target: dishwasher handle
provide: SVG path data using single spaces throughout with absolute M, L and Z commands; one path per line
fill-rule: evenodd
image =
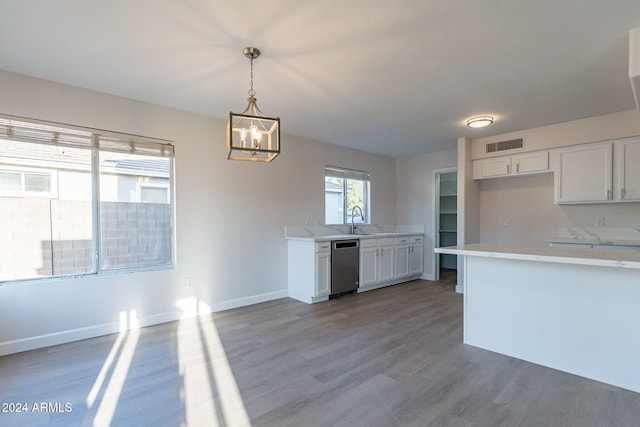
M 333 244 L 333 249 L 343 249 L 350 248 L 359 247 L 359 240 L 350 240 L 346 241 L 334 241 Z

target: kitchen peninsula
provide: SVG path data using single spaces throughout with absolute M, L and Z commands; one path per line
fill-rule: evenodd
M 464 307 L 464 342 L 468 344 L 599 381 L 640 392 L 640 251 L 594 248 L 530 247 L 507 246 L 496 244 L 473 244 L 462 246 L 434 249 L 438 253 L 455 254 L 463 257 Z

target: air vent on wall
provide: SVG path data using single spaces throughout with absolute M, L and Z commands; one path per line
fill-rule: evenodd
M 524 142 L 524 138 L 518 138 L 510 140 L 502 141 L 491 143 L 486 144 L 486 153 L 489 153 L 514 149 L 523 148 Z

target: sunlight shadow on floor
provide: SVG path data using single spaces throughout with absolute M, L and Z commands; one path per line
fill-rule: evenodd
M 178 345 L 179 367 L 183 380 L 182 397 L 185 409 L 186 426 L 206 425 L 213 426 L 251 426 L 250 422 L 236 382 L 208 305 L 194 297 L 180 299 L 177 304 L 182 311 L 182 316 L 178 328 Z
M 120 312 L 120 332 L 87 397 L 87 407 L 91 408 L 98 403 L 98 407 L 93 418 L 93 425 L 97 427 L 111 425 L 117 406 L 136 348 L 140 332 L 140 326 L 135 309 L 128 312 L 124 311 Z M 108 377 L 108 381 L 102 395 L 100 394 Z

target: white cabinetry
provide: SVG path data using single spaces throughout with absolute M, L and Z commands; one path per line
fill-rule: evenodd
M 394 238 L 385 238 L 377 239 L 367 238 L 361 240 L 360 263 L 360 287 L 365 287 L 379 284 L 393 279 L 393 264 L 394 242 Z
M 410 276 L 418 276 L 422 274 L 424 267 L 424 241 L 423 236 L 412 236 L 410 240 Z
M 583 203 L 609 201 L 612 197 L 612 169 L 613 143 L 598 143 L 596 144 L 587 144 L 575 147 L 559 149 L 557 153 L 557 169 L 555 179 L 555 197 L 556 203 Z
M 385 237 L 375 238 L 371 237 L 361 238 L 360 261 L 360 285 L 359 290 L 364 291 L 408 281 L 420 276 L 423 272 L 424 246 L 424 236 L 416 234 L 399 237 Z
M 360 261 L 359 291 L 365 291 L 404 282 L 420 276 L 423 272 L 424 236 L 420 234 L 414 234 L 401 237 L 393 235 L 384 237 L 364 236 L 360 238 Z M 309 304 L 327 300 L 331 292 L 331 240 L 297 239 L 293 238 L 288 240 L 288 289 L 290 297 Z M 396 274 L 396 266 L 401 266 L 400 274 Z
M 288 240 L 288 288 L 290 297 L 307 303 L 312 303 L 327 300 L 330 292 L 331 270 L 331 241 L 325 241 L 319 242 L 300 240 Z
M 398 279 L 408 277 L 410 273 L 410 266 L 409 268 L 410 260 L 409 254 L 410 248 L 409 241 L 409 237 L 404 237 L 396 238 L 394 252 L 394 263 L 395 269 L 394 278 Z
M 537 151 L 533 152 L 522 153 L 509 156 L 505 156 L 474 160 L 473 163 L 473 179 L 482 179 L 509 176 L 534 174 L 550 172 L 549 163 L 549 151 Z
M 316 243 L 315 269 L 316 273 L 315 282 L 315 297 L 329 295 L 331 288 L 331 253 L 330 249 L 331 245 L 329 242 Z
M 473 161 L 473 179 L 478 179 L 508 176 L 511 170 L 511 156 L 500 157 L 476 160 Z
M 622 140 L 615 142 L 616 152 L 616 161 L 615 165 L 616 175 L 616 183 L 617 191 L 615 195 L 619 201 L 640 201 L 640 138 L 632 138 L 630 139 Z
M 393 238 L 386 238 L 384 239 L 380 239 L 379 272 L 379 282 L 386 282 L 392 280 L 394 275 L 394 252 L 393 248 L 394 240 Z
M 423 236 L 409 236 L 405 237 L 396 238 L 394 254 L 395 262 L 394 261 L 395 269 L 394 278 L 398 279 L 410 277 L 419 276 L 423 271 L 423 257 L 424 249 Z
M 640 201 L 640 169 L 637 165 L 640 161 L 640 137 L 583 145 L 559 149 L 556 152 L 555 203 L 586 203 L 636 201 Z

